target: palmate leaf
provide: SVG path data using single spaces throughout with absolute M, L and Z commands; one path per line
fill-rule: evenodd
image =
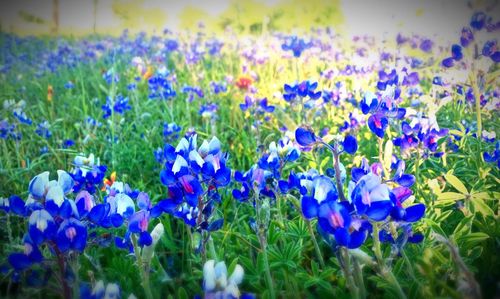
M 446 174 L 445 177 L 446 181 L 462 194 L 468 194 L 468 191 L 464 184 L 455 176 L 451 174 Z

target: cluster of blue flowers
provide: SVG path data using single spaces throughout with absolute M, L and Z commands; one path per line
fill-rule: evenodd
M 161 182 L 168 187 L 168 198 L 160 201 L 158 205 L 164 211 L 184 220 L 189 225 L 198 230 L 215 231 L 223 225 L 223 219 L 211 220 L 215 204 L 221 200 L 218 189 L 228 185 L 231 179 L 231 170 L 226 163 L 227 155 L 221 151 L 220 141 L 214 136 L 210 141 L 205 140 L 198 148 L 197 143 L 197 134 L 182 138 L 176 148 L 169 144 L 165 144 L 163 155 L 165 161 L 164 168 L 160 173 Z
M 451 48 L 451 57 L 443 58 L 442 65 L 448 68 L 454 66 L 456 62 L 460 62 L 463 58 L 463 48 L 468 48 L 474 41 L 475 35 L 484 29 L 488 32 L 494 32 L 498 30 L 498 25 L 493 23 L 493 18 L 488 16 L 483 12 L 476 12 L 472 17 L 470 21 L 470 27 L 463 27 L 460 38 L 460 44 L 454 44 Z M 493 62 L 498 63 L 500 62 L 500 52 L 497 46 L 497 39 L 492 39 L 485 42 L 480 53 L 485 57 L 489 57 Z
M 386 178 L 390 175 L 384 172 L 381 163 L 368 164 L 367 160 L 363 160 L 361 167 L 356 167 L 352 169 L 347 198 L 342 195 L 344 178 L 340 175 L 336 185 L 330 177 L 318 174 L 316 170 L 311 170 L 306 173 L 291 174 L 288 183 L 288 190 L 299 190 L 303 215 L 307 219 L 317 218 L 320 230 L 325 236 L 325 233 L 333 235 L 336 245 L 352 248 L 357 248 L 361 246 L 372 231 L 372 225 L 376 222 L 382 223 L 382 227 L 388 227 L 380 232 L 380 240 L 394 243 L 401 247 L 407 242 L 417 242 L 422 240 L 422 235 L 411 231 L 411 223 L 418 221 L 424 214 L 426 205 L 416 204 L 409 206 L 402 205 L 412 194 L 410 187 L 415 183 L 415 176 L 404 173 L 405 161 L 397 160 L 391 165 L 395 172 L 391 179 Z M 303 128 L 298 128 L 296 132 L 296 139 L 301 144 L 309 146 L 316 144 L 323 144 L 337 155 L 342 152 L 339 145 L 342 144 L 343 150 L 351 155 L 357 151 L 357 144 L 354 137 L 348 136 L 338 145 L 331 146 L 320 139 L 310 130 Z M 404 237 L 397 239 L 389 229 L 389 222 L 393 227 L 401 228 L 400 235 Z M 389 187 L 388 182 L 399 187 Z
M 42 276 L 50 275 L 52 260 L 56 260 L 65 289 L 61 291 L 65 293 L 73 269 L 66 263 L 70 255 L 81 253 L 90 245 L 110 246 L 114 234 L 115 238 L 115 246 L 134 251 L 133 241 L 137 234 L 137 246 L 150 246 L 153 240 L 148 230 L 150 219 L 161 215 L 163 211 L 160 206 L 153 206 L 147 194 L 137 190 L 133 190 L 126 184 L 112 180 L 106 185 L 104 198 L 100 202 L 97 192 L 103 185 L 106 166 L 95 165 L 93 154 L 87 158 L 79 155 L 75 159 L 75 168 L 72 174 L 62 170 L 57 170 L 58 180 L 50 180 L 50 173 L 46 171 L 34 177 L 28 185 L 29 196 L 26 201 L 15 195 L 0 201 L 0 210 L 28 219 L 27 231 L 23 238 L 24 251 L 10 254 L 7 261 L 13 270 L 11 274 L 15 280 L 20 280 L 25 272 L 27 281 L 35 279 L 40 268 L 46 274 Z M 110 235 L 104 237 L 97 233 L 98 228 L 108 229 Z M 126 234 L 121 238 L 119 230 L 113 231 L 123 226 L 126 227 Z M 41 266 L 26 272 L 26 270 L 37 264 Z M 47 252 L 51 256 L 43 256 Z
M 413 150 L 421 152 L 421 157 L 427 157 L 431 154 L 438 157 L 444 153 L 442 152 L 438 152 L 438 141 L 448 135 L 448 129 L 439 129 L 435 124 L 434 126 L 428 118 L 421 118 L 419 119 L 415 119 L 410 123 L 403 121 L 401 126 L 402 136 L 398 137 L 393 140 L 394 145 L 400 147 L 402 154 L 407 154 Z
M 271 142 L 267 151 L 262 154 L 257 164 L 253 165 L 248 171 L 244 172 L 236 171 L 234 177 L 237 182 L 241 183 L 241 187 L 232 191 L 233 197 L 239 201 L 244 202 L 250 199 L 253 201 L 258 200 L 260 195 L 275 199 L 277 193 L 286 188 L 286 182 L 281 180 L 284 168 L 289 163 L 296 161 L 300 156 L 300 150 L 298 146 L 287 137 L 284 137 L 277 142 Z
M 316 91 L 318 84 L 317 82 L 303 81 L 304 82 L 296 83 L 291 85 L 287 84 L 284 84 L 284 92 L 283 96 L 285 101 L 293 104 L 298 103 L 302 104 L 305 108 L 311 108 L 316 100 L 320 98 L 323 92 L 319 91 Z
M 129 101 L 128 97 L 124 97 L 120 94 L 113 99 L 109 97 L 107 97 L 105 105 L 102 105 L 103 114 L 103 118 L 105 119 L 111 116 L 113 113 L 124 114 L 126 111 L 131 110 L 131 106 L 129 105 Z
M 176 96 L 176 92 L 173 86 L 172 80 L 169 77 L 170 73 L 165 69 L 164 70 L 160 70 L 153 76 L 148 80 L 149 94 L 149 99 L 156 99 L 167 100 L 171 98 Z
M 397 107 L 394 99 L 398 97 L 397 91 L 393 88 L 386 87 L 385 92 L 378 96 L 370 92 L 365 93 L 360 105 L 363 114 L 371 114 L 367 121 L 369 129 L 380 138 L 383 138 L 386 130 L 389 124 L 389 118 L 402 119 L 406 113 L 406 109 Z
M 23 134 L 17 129 L 19 125 L 32 125 L 32 120 L 28 117 L 24 111 L 25 105 L 26 107 L 26 102 L 22 100 L 17 102 L 13 100 L 6 100 L 3 104 L 3 112 L 6 114 L 2 120 L 0 120 L 0 138 L 5 139 L 21 140 Z

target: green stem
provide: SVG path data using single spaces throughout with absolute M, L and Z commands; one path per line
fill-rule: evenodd
M 75 280 L 73 283 L 73 298 L 79 298 L 80 290 L 79 270 L 80 270 L 78 255 L 79 254 L 75 252 L 73 257 L 72 255 L 72 268 L 75 275 Z
M 347 286 L 351 294 L 351 298 L 360 298 L 359 294 L 358 289 L 353 279 L 350 268 L 350 258 L 348 250 L 346 247 L 340 247 L 340 255 L 341 261 L 340 261 L 342 268 L 346 281 Z
M 311 239 L 313 242 L 316 254 L 322 270 L 323 268 L 324 270 L 325 266 L 324 259 L 323 258 L 316 238 L 310 221 L 306 220 L 306 221 L 310 235 L 311 235 Z
M 62 285 L 63 297 L 65 299 L 71 299 L 72 297 L 72 293 L 68 283 L 65 277 L 66 267 L 66 265 L 64 257 L 57 245 L 53 244 L 53 246 L 52 247 L 56 255 L 60 273 L 60 277 Z
M 279 195 L 276 199 L 277 203 L 278 217 L 279 224 L 282 228 L 284 225 L 284 219 L 282 213 L 281 201 L 284 199 L 280 196 Z M 278 192 L 277 194 L 279 194 Z
M 380 275 L 389 283 L 394 287 L 398 294 L 398 298 L 406 299 L 407 297 L 403 291 L 399 283 L 392 272 L 391 269 L 386 266 L 382 256 L 381 245 L 379 237 L 379 228 L 378 223 L 372 222 L 373 231 L 372 235 L 373 239 L 373 248 L 378 265 L 377 269 Z
M 481 102 L 480 95 L 479 86 L 478 86 L 476 74 L 474 68 L 472 68 L 470 76 L 470 81 L 475 99 L 475 106 L 477 122 L 477 137 L 479 141 L 481 139 L 482 131 L 482 126 L 481 109 L 480 100 Z
M 136 255 L 137 266 L 139 269 L 142 281 L 143 288 L 147 299 L 153 299 L 153 296 L 151 290 L 149 279 L 149 266 L 144 264 L 142 260 L 142 256 L 141 255 L 139 246 L 138 246 L 136 237 L 133 233 L 131 237 L 134 249 L 135 257 Z
M 335 177 L 338 191 L 340 198 L 341 201 L 345 201 L 346 199 L 343 192 L 343 188 L 341 178 L 340 163 L 339 158 L 339 154 L 337 150 L 337 148 L 336 147 L 334 153 L 333 151 L 334 161 Z
M 356 282 L 357 287 L 358 285 L 358 290 L 359 298 L 363 299 L 367 296 L 365 287 L 364 283 L 362 270 L 355 256 L 352 258 L 353 262 L 353 275 Z
M 213 239 L 209 234 L 208 241 L 208 246 L 211 257 L 213 259 L 217 261 L 218 259 L 215 249 L 214 242 L 213 243 Z
M 267 242 L 265 236 L 262 235 L 264 234 L 259 234 L 259 240 L 263 256 L 265 269 L 266 278 L 267 286 L 269 290 L 270 296 L 270 298 L 276 298 L 275 293 L 274 287 L 271 275 L 267 251 Z
M 389 176 L 389 170 L 386 169 L 385 164 L 383 157 L 384 150 L 383 149 L 383 139 L 377 137 L 378 143 L 378 148 L 379 162 L 381 163 L 384 174 L 383 177 L 386 178 Z

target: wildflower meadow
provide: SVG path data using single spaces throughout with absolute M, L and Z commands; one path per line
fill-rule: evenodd
M 153 33 L 90 34 L 79 37 L 60 35 L 18 35 L 5 29 L 0 34 L 0 273 L 0 298 L 493 298 L 500 297 L 500 227 L 499 216 L 500 182 L 500 79 L 499 16 L 480 9 L 472 9 L 451 44 L 439 45 L 432 37 L 402 33 L 382 39 L 363 34 L 348 38 L 329 26 L 310 28 L 298 32 L 262 27 L 245 34 L 232 25 L 216 33 L 200 24 L 194 31 L 161 29 Z

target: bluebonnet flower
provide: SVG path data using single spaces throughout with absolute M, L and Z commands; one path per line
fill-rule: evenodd
M 411 123 L 404 121 L 402 123 L 402 136 L 398 137 L 393 140 L 394 145 L 400 147 L 402 154 L 406 156 L 410 154 L 412 150 L 420 152 L 421 156 L 425 158 L 432 154 L 439 157 L 442 153 L 437 151 L 438 143 L 441 138 L 445 137 L 448 133 L 448 129 L 440 129 L 435 119 L 433 118 L 426 118 L 420 117 L 418 118 L 414 118 Z
M 79 297 L 82 299 L 121 299 L 121 291 L 119 285 L 115 283 L 108 283 L 105 285 L 103 281 L 99 280 L 92 286 L 86 283 L 81 283 L 79 291 Z
M 291 37 L 287 37 L 281 47 L 283 50 L 288 51 L 292 51 L 294 57 L 300 57 L 303 51 L 312 47 L 312 43 L 311 42 L 307 42 L 303 39 L 296 36 L 289 36 Z
M 489 131 L 483 130 L 482 133 L 482 139 L 487 142 L 491 143 L 495 142 L 496 138 L 496 134 L 495 131 L 487 132 Z
M 281 173 L 283 169 L 288 162 L 293 162 L 297 160 L 300 156 L 300 151 L 297 146 L 293 144 L 293 142 L 286 136 L 278 141 L 278 145 L 274 142 L 270 142 L 269 148 L 267 152 L 263 154 L 258 163 L 259 168 L 266 170 L 271 172 L 276 179 L 278 179 L 281 177 Z
M 74 169 L 71 174 L 70 174 L 74 181 L 73 192 L 76 193 L 83 189 L 88 191 L 91 194 L 95 193 L 97 190 L 103 186 L 103 182 L 107 168 L 105 165 L 100 165 L 98 161 L 97 162 L 93 154 L 91 154 L 87 157 L 78 155 L 73 160 Z
M 14 253 L 9 257 L 9 261 L 12 267 L 17 271 L 22 271 L 29 267 L 34 263 L 39 263 L 44 260 L 39 247 L 45 244 L 53 249 L 54 254 L 63 254 L 71 250 L 72 251 L 82 252 L 87 244 L 87 226 L 82 222 L 83 218 L 79 214 L 74 200 L 65 197 L 72 192 L 73 185 L 73 181 L 70 175 L 66 171 L 58 170 L 58 180 L 49 180 L 49 172 L 44 172 L 34 177 L 31 181 L 28 188 L 29 192 L 29 196 L 26 202 L 16 196 L 9 197 L 9 208 L 10 212 L 28 218 L 28 232 L 24 239 L 24 253 Z
M 220 41 L 220 40 L 216 38 L 213 38 L 205 42 L 205 47 L 208 48 L 208 53 L 213 56 L 218 55 L 219 55 L 224 43 Z
M 89 117 L 86 117 L 83 123 L 84 123 L 84 125 L 87 129 L 91 129 L 97 127 L 101 127 L 102 125 L 102 123 L 101 123 L 95 119 L 92 119 L 94 118 L 87 116 Z
M 339 128 L 339 133 L 342 133 L 347 131 L 352 132 L 356 132 L 364 122 L 361 115 L 360 115 L 358 110 L 354 110 L 354 111 L 349 113 L 349 121 L 344 121 L 343 125 Z
M 497 141 L 495 147 L 495 149 L 491 152 L 486 152 L 488 151 L 483 152 L 483 159 L 488 163 L 497 163 L 497 167 L 500 168 L 500 142 Z
M 75 144 L 74 140 L 70 139 L 66 139 L 62 141 L 62 148 L 66 149 L 71 147 L 75 145 Z
M 112 68 L 104 72 L 102 76 L 104 80 L 105 80 L 107 84 L 118 83 L 120 79 L 118 74 L 116 74 L 114 69 Z
M 311 108 L 316 100 L 320 98 L 323 92 L 319 91 L 316 91 L 318 84 L 317 82 L 303 81 L 304 82 L 296 83 L 292 85 L 284 84 L 284 92 L 283 96 L 285 101 L 293 104 L 298 102 L 303 105 L 307 108 Z
M 399 97 L 397 89 L 391 88 L 387 86 L 385 92 L 379 97 L 370 92 L 365 93 L 360 105 L 363 114 L 371 114 L 367 122 L 371 131 L 376 134 L 379 138 L 383 138 L 385 134 L 385 131 L 389 124 L 389 118 L 393 117 L 397 119 L 402 119 L 406 113 L 406 109 L 397 107 L 395 103 L 394 99 Z
M 473 29 L 479 31 L 483 29 L 486 23 L 487 17 L 487 15 L 483 12 L 475 12 L 471 18 L 470 25 Z
M 216 262 L 213 260 L 209 260 L 205 262 L 203 269 L 203 280 L 204 298 L 209 299 L 242 298 L 250 299 L 256 297 L 252 294 L 241 294 L 238 286 L 243 280 L 244 270 L 238 263 L 229 277 L 227 268 L 224 262 Z
M 350 248 L 356 248 L 362 245 L 366 238 L 366 231 L 365 226 L 359 225 L 351 216 L 352 206 L 346 201 L 338 201 L 339 197 L 336 187 L 331 178 L 309 171 L 312 176 L 300 178 L 301 207 L 303 216 L 307 219 L 317 218 L 319 226 L 323 232 L 333 235 L 338 245 Z
M 273 112 L 275 111 L 275 106 L 269 104 L 267 98 L 257 99 L 252 96 L 248 94 L 245 97 L 245 102 L 240 104 L 240 109 L 244 112 L 246 117 L 252 116 L 254 120 L 252 124 L 252 128 L 257 128 L 261 126 L 265 121 L 269 121 Z
M 169 77 L 170 73 L 165 69 L 164 70 L 160 70 L 153 76 L 148 80 L 149 95 L 149 99 L 158 99 L 167 100 L 175 96 L 176 96 L 176 92 L 173 87 L 171 79 Z
M 8 120 L 6 119 L 4 119 L 0 121 L 0 138 L 5 139 L 11 138 L 18 139 L 17 137 L 19 136 L 15 131 L 16 126 L 13 124 L 9 124 Z
M 163 128 L 163 135 L 165 138 L 169 138 L 174 140 L 178 138 L 179 136 L 179 132 L 180 132 L 182 128 L 175 123 L 164 123 Z
M 193 86 L 185 86 L 182 88 L 182 92 L 186 94 L 188 94 L 188 96 L 187 100 L 190 102 L 192 102 L 193 101 L 195 96 L 196 96 L 201 99 L 202 98 L 204 98 L 204 94 L 203 90 L 199 87 Z
M 111 116 L 113 113 L 124 114 L 126 111 L 131 110 L 131 106 L 129 105 L 129 101 L 128 97 L 124 97 L 120 94 L 115 97 L 117 98 L 112 99 L 109 97 L 107 97 L 106 102 L 106 104 L 102 106 L 103 114 L 103 118 L 105 119 Z
M 220 226 L 221 222 L 217 222 L 215 227 L 211 224 L 218 220 L 210 222 L 210 218 L 215 203 L 220 201 L 220 197 L 218 189 L 227 185 L 230 181 L 231 171 L 226 164 L 227 155 L 221 151 L 221 145 L 219 140 L 214 136 L 209 143 L 206 139 L 198 149 L 197 144 L 197 135 L 193 135 L 189 137 L 181 139 L 176 148 L 168 144 L 164 147 L 164 156 L 166 160 L 165 167 L 161 172 L 160 177 L 162 183 L 168 187 L 168 198 L 160 201 L 158 205 L 162 207 L 164 212 L 170 213 L 181 218 L 189 225 L 199 229 L 217 230 Z
M 267 151 L 263 152 L 258 162 L 245 172 L 236 171 L 234 177 L 235 181 L 241 183 L 241 188 L 233 190 L 232 194 L 234 198 L 241 202 L 246 201 L 251 198 L 256 200 L 255 195 L 259 196 L 262 195 L 272 199 L 276 199 L 276 195 L 280 187 L 287 188 L 286 182 L 280 182 L 284 168 L 288 163 L 296 161 L 300 156 L 301 151 L 295 143 L 291 141 L 289 137 L 285 136 L 277 142 L 271 142 Z M 281 187 L 280 184 L 285 184 Z
M 425 212 L 425 205 L 420 203 L 409 206 L 402 204 L 413 194 L 410 188 L 415 182 L 415 176 L 404 173 L 405 165 L 404 161 L 396 159 L 390 167 L 396 170 L 393 177 L 390 181 L 398 187 L 391 188 L 382 181 L 382 177 L 386 176 L 383 172 L 382 167 L 379 163 L 375 163 L 369 167 L 367 159 L 363 159 L 361 166 L 352 168 L 352 179 L 349 185 L 349 196 L 359 215 L 365 215 L 370 219 L 374 221 L 389 221 L 393 222 L 395 226 L 400 226 L 415 222 L 421 219 Z
M 75 85 L 74 84 L 72 81 L 69 81 L 65 83 L 64 87 L 67 89 L 73 89 Z
M 425 39 L 421 41 L 420 45 L 420 49 L 425 52 L 428 53 L 430 53 L 432 50 L 433 44 L 432 40 L 428 39 Z
M 331 150 L 332 150 L 332 153 L 339 154 L 345 152 L 352 155 L 356 152 L 358 148 L 357 139 L 351 135 L 347 135 L 344 137 L 340 135 L 333 136 L 334 142 L 334 147 L 327 143 L 321 138 L 315 135 L 315 134 L 310 128 L 304 127 L 298 127 L 295 132 L 295 136 L 297 143 L 304 147 L 308 147 L 317 144 L 322 144 Z
M 357 213 L 360 215 L 365 216 L 374 221 L 384 221 L 389 214 L 392 208 L 392 203 L 389 196 L 390 191 L 388 186 L 382 183 L 381 177 L 373 173 L 370 173 L 365 175 L 355 183 L 355 188 L 352 184 L 350 187 L 352 189 L 351 194 L 351 200 L 356 208 Z
M 39 136 L 45 138 L 45 139 L 49 139 L 52 135 L 48 121 L 45 120 L 38 124 L 37 127 L 35 131 Z
M 23 124 L 30 125 L 32 124 L 32 120 L 28 117 L 24 111 L 25 106 L 26 108 L 26 103 L 23 99 L 16 103 L 14 100 L 8 100 L 3 103 L 3 105 L 4 109 L 9 110 L 11 110 L 13 115 L 19 122 Z
M 447 57 L 442 61 L 442 65 L 447 68 L 454 66 L 455 62 L 462 60 L 463 57 L 462 48 L 467 48 L 475 39 L 474 35 L 485 28 L 486 28 L 489 33 L 491 31 L 487 29 L 492 27 L 492 18 L 487 16 L 484 12 L 477 12 L 473 14 L 470 23 L 470 27 L 464 27 L 461 32 L 460 40 L 460 44 L 456 44 L 452 45 L 451 50 L 451 57 Z M 500 62 L 500 52 L 495 44 L 497 43 L 495 39 L 484 42 L 481 52 L 482 56 L 488 57 L 492 59 L 494 63 Z M 479 59 L 480 57 L 473 56 L 474 59 Z
M 179 45 L 177 40 L 171 39 L 167 39 L 165 42 L 165 46 L 168 51 L 171 52 L 176 51 L 178 49 Z
M 210 81 L 210 86 L 213 93 L 216 94 L 223 93 L 227 91 L 227 86 L 226 82 L 218 82 L 212 81 L 211 83 Z
M 240 202 L 244 202 L 250 199 L 255 199 L 255 195 L 262 195 L 274 199 L 277 197 L 274 191 L 274 186 L 268 182 L 268 179 L 273 177 L 273 173 L 271 171 L 265 170 L 261 168 L 256 164 L 247 171 L 243 173 L 239 171 L 235 171 L 234 180 L 242 184 L 240 189 L 234 189 L 232 192 L 233 197 Z
M 218 104 L 214 103 L 209 103 L 201 105 L 198 113 L 203 117 L 201 118 L 213 120 L 217 119 L 217 116 Z

